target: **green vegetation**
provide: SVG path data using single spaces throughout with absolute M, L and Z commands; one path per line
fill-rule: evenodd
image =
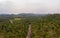
M 23 15 L 20 16 L 20 15 L 15 16 L 14 14 L 14 16 L 10 15 L 9 17 L 5 16 L 1 17 L 3 16 L 0 16 L 0 38 L 26 38 L 28 30 L 29 23 L 32 25 L 31 28 L 32 26 L 31 31 L 32 29 L 31 38 L 60 38 L 60 14 L 54 14 L 50 15 L 41 15 L 43 16 L 37 15 L 31 15 L 33 16 L 28 15 L 30 16 L 26 15 L 21 16 Z

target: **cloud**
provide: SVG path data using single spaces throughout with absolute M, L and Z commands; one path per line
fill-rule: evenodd
M 49 13 L 58 13 L 56 12 L 60 13 L 60 0 L 5 0 L 5 2 L 0 2 L 0 13 L 3 12 L 12 13 L 16 14 L 21 13 L 44 13 L 42 14 Z

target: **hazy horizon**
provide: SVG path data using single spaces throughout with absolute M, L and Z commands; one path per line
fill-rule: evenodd
M 60 0 L 0 0 L 0 14 L 15 14 L 28 13 L 41 14 L 52 14 L 56 13 L 60 14 Z

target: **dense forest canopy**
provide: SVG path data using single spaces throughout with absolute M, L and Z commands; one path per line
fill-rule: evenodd
M 46 15 L 42 14 L 43 15 L 39 14 L 21 14 L 15 15 L 11 14 L 13 15 L 3 14 L 1 15 L 0 16 L 0 38 L 26 38 L 28 32 L 29 24 L 31 24 L 31 34 L 30 38 L 60 38 L 60 14 L 44 14 Z

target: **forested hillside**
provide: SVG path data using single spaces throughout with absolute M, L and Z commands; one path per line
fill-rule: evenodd
M 60 38 L 60 14 L 55 14 L 43 15 L 29 14 L 21 14 L 17 15 L 0 15 L 0 38 L 26 38 L 28 31 L 29 25 L 31 25 L 31 33 L 30 38 Z

